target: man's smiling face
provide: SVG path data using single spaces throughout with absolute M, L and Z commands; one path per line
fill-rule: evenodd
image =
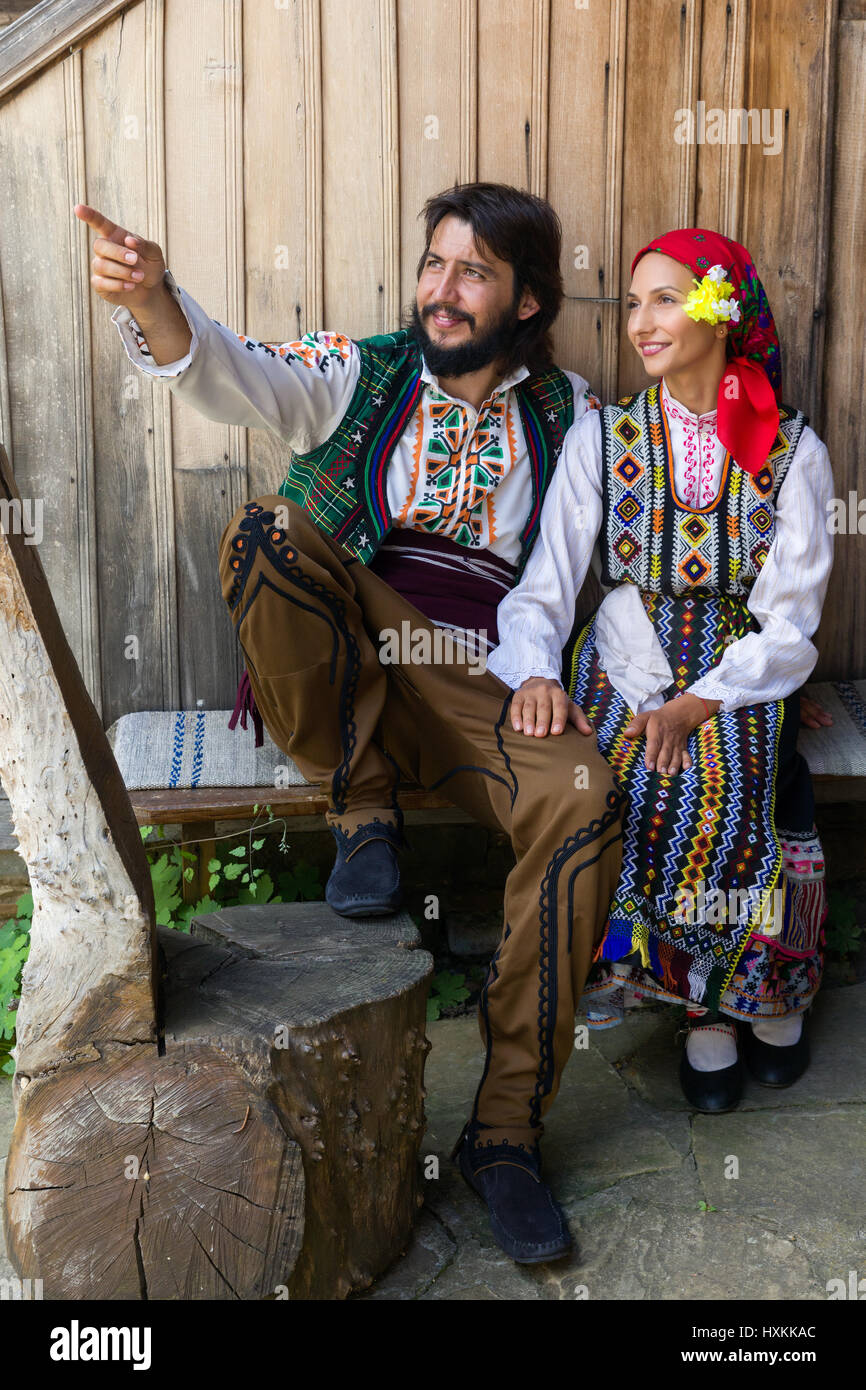
M 470 225 L 452 214 L 443 218 L 436 227 L 418 279 L 413 325 L 431 372 L 439 377 L 457 376 L 481 370 L 495 360 L 512 340 L 518 323 L 538 311 L 538 304 L 528 291 L 518 292 L 512 265 L 495 257 L 488 249 L 477 245 Z

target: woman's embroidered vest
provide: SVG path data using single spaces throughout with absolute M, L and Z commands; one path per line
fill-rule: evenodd
M 764 563 L 775 534 L 775 502 L 806 421 L 804 413 L 780 406 L 780 428 L 763 470 L 753 477 L 727 456 L 717 497 L 711 505 L 697 510 L 680 504 L 676 494 L 671 442 L 657 384 L 639 393 L 625 398 L 601 411 L 603 474 L 603 523 L 599 540 L 602 562 L 602 580 L 608 587 L 629 581 L 645 591 L 674 595 L 700 590 L 743 596 L 748 593 Z
M 322 529 L 364 564 L 369 563 L 391 526 L 386 489 L 387 465 L 399 440 L 408 427 L 423 392 L 420 351 L 408 332 L 404 331 L 357 341 L 362 371 L 348 409 L 329 439 L 308 454 L 292 453 L 287 476 L 278 490 L 307 510 Z M 515 391 L 530 458 L 532 481 L 532 504 L 520 537 L 522 546 L 517 567 L 518 578 L 538 531 L 541 505 L 567 431 L 573 420 L 573 389 L 565 373 L 555 368 L 517 383 Z

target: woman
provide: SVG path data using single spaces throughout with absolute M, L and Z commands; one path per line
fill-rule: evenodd
M 813 644 L 833 558 L 826 505 L 834 490 L 827 452 L 800 412 L 780 405 L 780 351 L 773 318 L 750 256 L 739 244 L 704 228 L 670 232 L 637 252 L 628 297 L 628 336 L 652 382 L 646 390 L 587 416 L 570 430 L 545 501 L 539 536 L 521 582 L 498 607 L 499 645 L 487 663 L 513 690 L 512 723 L 530 737 L 561 732 L 567 718 L 597 743 L 629 793 L 622 874 L 584 995 L 591 1027 L 614 1027 L 627 1007 L 643 999 L 686 1002 L 689 1028 L 680 1076 L 688 1101 L 703 1111 L 731 1110 L 741 1097 L 742 1072 L 734 1020 L 745 1020 L 742 1045 L 751 1073 L 766 1085 L 790 1085 L 809 1064 L 804 1017 L 820 984 L 826 899 L 808 768 L 796 751 L 799 690 L 818 658 Z M 593 617 L 570 641 L 575 602 L 597 537 L 606 596 Z

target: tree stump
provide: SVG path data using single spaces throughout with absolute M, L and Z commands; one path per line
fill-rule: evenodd
M 303 1243 L 295 1268 L 281 1280 L 292 1298 L 336 1298 L 368 1285 L 405 1247 L 420 1201 L 417 1157 L 423 1130 L 423 1065 L 429 1046 L 425 1036 L 427 981 L 433 965 L 408 914 L 356 921 L 338 916 L 324 903 L 234 908 L 193 920 L 191 940 L 175 932 L 159 932 L 169 963 L 164 1027 L 168 1054 L 210 1038 L 249 1076 L 258 1094 L 267 1094 L 285 1132 L 295 1140 L 303 1156 Z
M 199 918 L 192 936 L 156 928 L 149 870 L 129 797 L 57 615 L 37 553 L 15 525 L 0 532 L 0 771 L 33 890 L 34 912 L 17 1022 L 14 1129 L 6 1167 L 5 1212 L 7 1247 L 19 1278 L 41 1278 L 45 1298 L 338 1298 L 366 1285 L 394 1259 L 409 1239 L 419 1198 L 417 1156 L 423 1125 L 424 1000 L 432 963 L 407 916 L 358 922 L 336 916 L 325 904 L 234 909 Z M 0 493 L 11 516 L 20 500 L 5 452 L 0 445 Z

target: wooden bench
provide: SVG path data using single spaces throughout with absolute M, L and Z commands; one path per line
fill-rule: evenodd
M 285 787 L 255 786 L 130 790 L 130 797 L 139 825 L 181 825 L 181 838 L 197 854 L 193 879 L 182 884 L 185 901 L 197 901 L 208 892 L 208 862 L 215 854 L 216 822 L 252 821 L 256 807 L 270 806 L 274 817 L 323 816 L 328 804 L 322 786 L 303 784 Z M 831 712 L 836 723 L 820 731 L 802 729 L 799 745 L 811 768 L 817 803 L 826 804 L 866 801 L 866 681 L 847 682 L 819 682 L 808 685 L 805 692 Z M 445 796 L 408 783 L 397 789 L 402 810 L 421 818 L 437 819 L 436 813 L 451 809 L 454 817 L 470 823 L 472 818 L 456 810 Z M 228 732 L 228 739 L 253 739 L 252 729 Z M 274 749 L 274 757 L 287 761 L 286 756 Z M 229 712 L 225 711 L 222 723 L 227 727 Z

